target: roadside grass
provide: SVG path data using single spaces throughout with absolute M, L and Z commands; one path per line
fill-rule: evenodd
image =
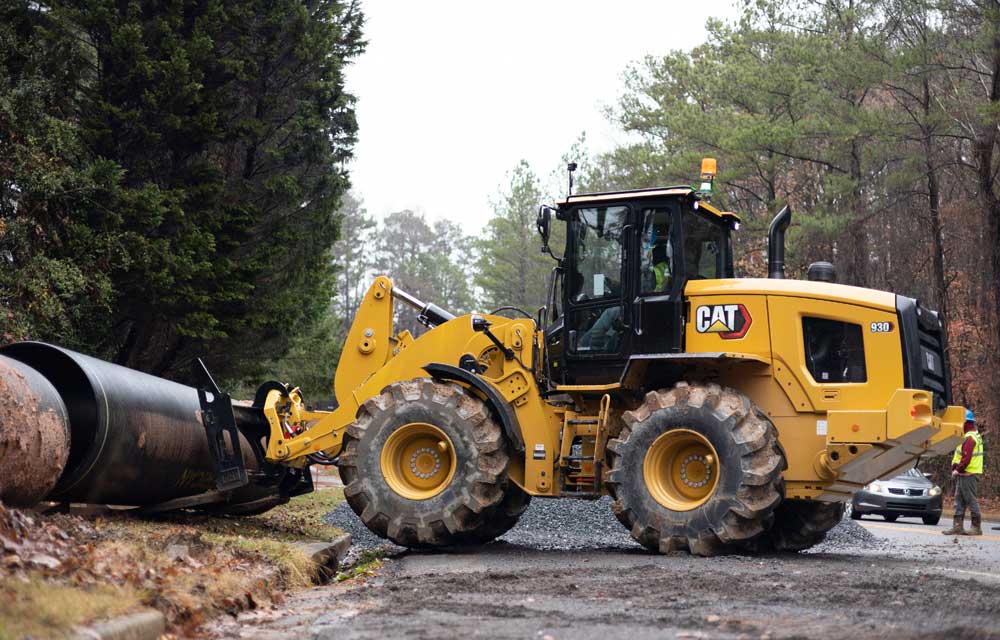
M 270 601 L 281 601 L 283 591 L 308 586 L 317 578 L 311 559 L 296 547 L 296 543 L 332 540 L 343 532 L 322 520 L 344 497 L 341 488 L 328 488 L 298 497 L 261 515 L 238 517 L 218 517 L 188 512 L 156 518 L 142 518 L 114 511 L 86 518 L 62 514 L 33 516 L 39 525 L 65 532 L 63 548 L 45 551 L 61 559 L 59 568 L 33 566 L 28 560 L 17 572 L 0 580 L 0 640 L 60 637 L 76 625 L 87 624 L 147 606 L 163 611 L 173 632 L 188 633 L 215 614 L 256 608 Z
M 141 594 L 130 588 L 105 585 L 97 585 L 87 588 L 48 582 L 37 575 L 24 580 L 6 580 L 0 587 L 0 640 L 16 640 L 20 638 L 52 638 L 65 637 L 65 632 L 75 626 L 96 619 L 104 619 L 125 613 L 138 607 L 142 598 Z
M 356 562 L 345 572 L 338 573 L 335 579 L 336 582 L 341 582 L 362 576 L 367 577 L 371 577 L 375 575 L 375 571 L 382 566 L 382 560 L 384 556 L 384 551 L 367 549 L 362 551 Z

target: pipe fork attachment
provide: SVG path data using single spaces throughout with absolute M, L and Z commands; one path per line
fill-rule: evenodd
M 208 446 L 214 467 L 216 487 L 219 492 L 232 490 L 247 485 L 249 481 L 242 454 L 231 398 L 220 390 L 202 360 L 198 358 L 195 365 L 195 376 L 198 381 L 197 388 L 201 411 L 201 418 L 208 440 Z

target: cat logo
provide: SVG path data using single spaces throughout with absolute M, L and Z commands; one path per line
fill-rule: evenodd
M 697 307 L 695 316 L 697 333 L 717 333 L 721 339 L 736 339 L 743 338 L 747 333 L 752 323 L 752 317 L 744 305 L 740 304 L 727 304 L 723 305 L 709 305 Z

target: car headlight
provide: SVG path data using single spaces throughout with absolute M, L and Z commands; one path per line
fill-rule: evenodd
M 867 490 L 872 493 L 881 493 L 881 486 L 880 482 L 876 481 L 868 484 Z
M 931 496 L 937 496 L 941 494 L 941 489 L 939 486 L 935 485 L 930 489 L 929 494 Z

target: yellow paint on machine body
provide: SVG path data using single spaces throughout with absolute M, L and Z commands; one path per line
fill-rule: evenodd
M 964 408 L 955 407 L 934 411 L 929 391 L 905 388 L 899 330 L 863 331 L 866 382 L 833 384 L 814 380 L 806 361 L 802 317 L 836 320 L 868 327 L 894 327 L 897 320 L 894 294 L 834 284 L 774 279 L 691 280 L 683 292 L 691 310 L 684 325 L 686 380 L 714 382 L 739 390 L 764 411 L 777 428 L 788 466 L 784 473 L 786 498 L 841 501 L 873 479 L 894 475 L 921 454 L 948 452 L 961 438 Z M 511 407 L 525 447 L 511 463 L 510 477 L 530 495 L 541 496 L 577 495 L 589 488 L 602 493 L 601 471 L 606 468 L 604 447 L 625 412 L 642 403 L 640 386 L 626 376 L 617 384 L 559 386 L 550 390 L 539 386 L 545 337 L 532 320 L 487 316 L 492 331 L 516 357 L 508 359 L 482 332 L 474 332 L 470 315 L 449 320 L 415 339 L 407 332 L 393 333 L 393 281 L 380 275 L 365 295 L 346 341 L 333 385 L 338 406 L 333 412 L 307 411 L 301 400 L 271 390 L 264 410 L 272 426 L 266 455 L 269 461 L 296 466 L 306 464 L 307 456 L 320 451 L 331 457 L 339 453 L 345 429 L 354 421 L 360 406 L 392 383 L 427 376 L 426 366 L 435 362 L 456 365 L 463 354 L 471 354 L 484 369 L 481 377 Z M 734 338 L 725 315 L 745 312 L 751 319 L 744 335 Z M 572 461 L 571 443 L 581 441 L 585 462 Z M 297 435 L 287 425 L 303 427 Z

